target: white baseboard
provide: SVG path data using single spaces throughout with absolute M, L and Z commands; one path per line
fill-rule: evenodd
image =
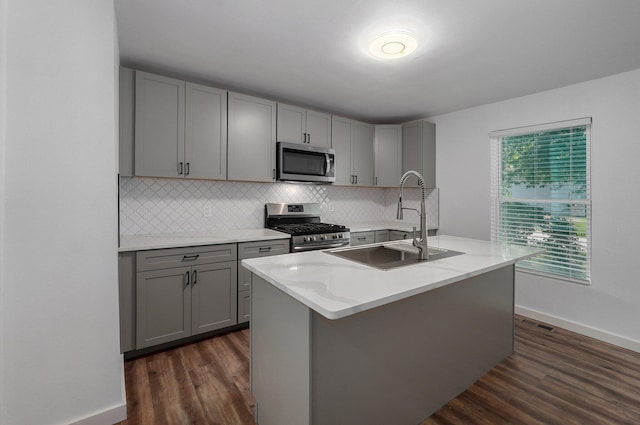
M 515 308 L 515 313 L 536 320 L 551 324 L 570 331 L 596 339 L 605 342 L 624 348 L 640 353 L 640 341 L 630 339 L 581 324 L 563 319 L 558 317 L 541 312 L 516 305 Z
M 126 403 L 119 405 L 114 407 L 97 413 L 85 418 L 72 423 L 71 425 L 112 425 L 127 419 L 127 408 Z

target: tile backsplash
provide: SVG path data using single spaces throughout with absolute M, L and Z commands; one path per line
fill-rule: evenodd
M 280 183 L 257 183 L 121 177 L 120 182 L 120 233 L 124 235 L 191 232 L 263 227 L 264 217 L 264 204 L 270 202 L 315 202 L 321 204 L 321 221 L 341 224 L 355 222 L 395 220 L 398 188 L 366 188 L 342 186 Z M 430 227 L 438 227 L 438 189 L 427 190 L 427 215 Z M 419 190 L 405 188 L 403 202 L 405 206 L 418 208 Z M 407 221 L 418 222 L 417 215 L 414 220 L 408 211 L 405 215 Z

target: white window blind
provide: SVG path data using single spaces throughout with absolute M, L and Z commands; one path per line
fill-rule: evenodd
M 590 142 L 591 118 L 528 127 L 490 132 L 492 164 L 492 238 L 497 241 L 544 248 L 546 253 L 517 263 L 519 268 L 536 273 L 547 274 L 582 283 L 590 282 L 591 214 L 590 169 Z

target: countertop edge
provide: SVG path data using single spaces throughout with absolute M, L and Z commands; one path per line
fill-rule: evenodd
M 234 234 L 234 231 L 225 231 L 217 234 L 222 236 L 213 236 L 216 232 L 208 232 L 210 235 L 188 234 L 169 234 L 147 235 L 125 235 L 121 237 L 121 242 L 123 238 L 133 240 L 118 248 L 119 253 L 161 249 L 215 245 L 234 243 L 252 242 L 287 239 L 292 237 L 288 234 L 267 229 L 256 229 L 256 233 L 250 233 L 251 229 L 243 229 Z M 265 230 L 272 234 L 264 234 Z M 241 233 L 248 233 L 244 235 Z
M 335 320 L 343 318 L 368 310 L 378 307 L 436 289 L 473 277 L 511 265 L 522 259 L 532 257 L 535 254 L 518 259 L 508 260 L 502 263 L 496 264 L 454 277 L 430 284 L 378 299 L 352 307 L 336 310 L 328 310 L 295 292 L 289 291 L 286 285 L 282 285 L 274 279 L 242 260 L 243 266 L 263 279 L 317 313 L 330 320 Z

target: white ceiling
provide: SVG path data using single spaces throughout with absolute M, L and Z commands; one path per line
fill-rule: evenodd
M 175 0 L 115 0 L 122 65 L 166 72 L 212 83 L 217 86 L 374 122 L 398 122 L 430 116 L 515 97 L 640 68 L 640 1 L 631 0 Z M 369 38 L 386 30 L 399 27 L 412 31 L 419 40 L 418 50 L 406 59 L 384 62 L 370 57 L 366 52 Z

